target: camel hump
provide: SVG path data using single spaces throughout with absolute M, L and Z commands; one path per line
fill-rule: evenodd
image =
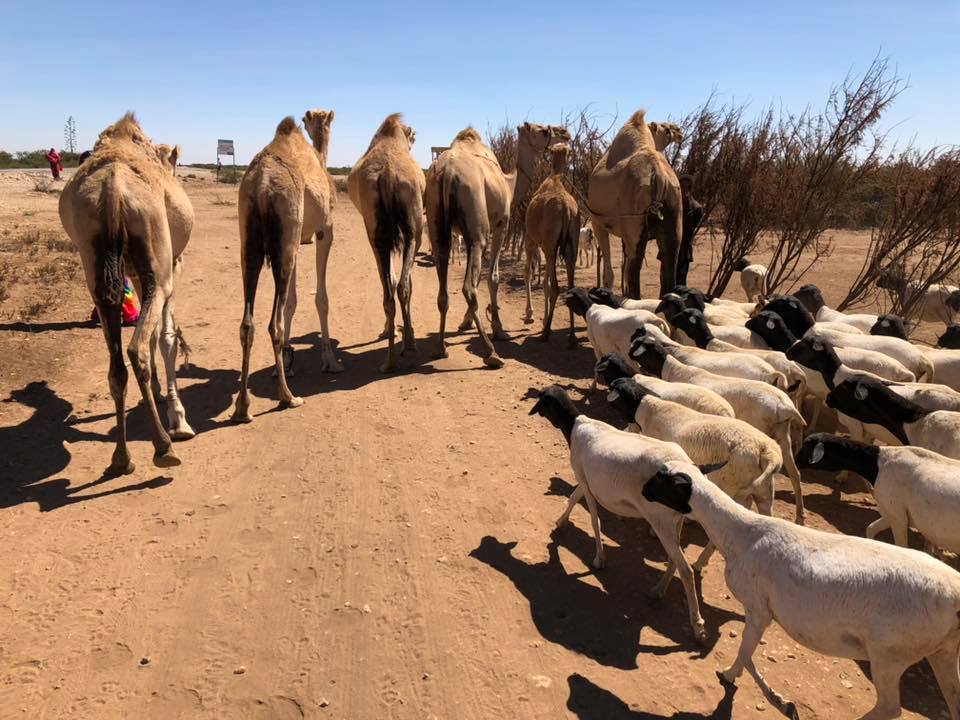
M 295 120 L 292 116 L 287 116 L 281 120 L 276 129 L 276 135 L 289 135 L 297 130 L 297 124 Z
M 482 139 L 479 133 L 471 126 L 470 126 L 457 133 L 454 140 L 455 141 L 482 142 Z
M 98 138 L 98 145 L 101 140 L 109 139 L 126 139 L 138 142 L 146 140 L 141 128 L 133 112 L 128 110 L 119 120 L 102 131 Z
M 638 127 L 646 127 L 645 113 L 646 113 L 645 109 L 639 109 L 633 113 L 629 119 L 627 123 Z

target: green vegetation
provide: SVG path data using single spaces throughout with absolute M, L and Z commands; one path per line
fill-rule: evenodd
M 41 149 L 32 151 L 23 151 L 12 153 L 0 150 L 0 169 L 11 169 L 48 168 L 49 164 L 45 157 L 46 149 Z M 61 151 L 61 162 L 64 167 L 76 167 L 79 163 L 79 154 Z

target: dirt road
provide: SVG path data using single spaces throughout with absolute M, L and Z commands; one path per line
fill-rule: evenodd
M 431 361 L 437 326 L 435 271 L 419 266 L 414 275 L 414 314 L 420 357 L 395 376 L 377 372 L 384 352 L 380 290 L 359 216 L 341 195 L 330 268 L 331 325 L 346 372 L 335 376 L 316 372 L 313 246 L 300 248 L 300 304 L 294 323 L 297 369 L 290 386 L 307 404 L 276 413 L 266 315 L 274 287 L 266 272 L 260 286 L 252 382 L 254 423 L 235 427 L 228 420 L 238 380 L 240 297 L 235 189 L 195 179 L 186 183 L 198 216 L 177 306 L 196 366 L 182 374 L 182 400 L 198 437 L 177 447 L 184 465 L 163 473 L 150 465 L 149 429 L 141 406 L 128 414 L 136 474 L 101 482 L 111 451 L 112 413 L 101 332 L 84 324 L 90 302 L 76 282 L 56 309 L 29 327 L 4 319 L 0 331 L 0 489 L 4 554 L 0 558 L 0 716 L 32 718 L 273 718 L 501 720 L 574 717 L 582 720 L 777 717 L 745 674 L 736 693 L 724 692 L 713 672 L 734 656 L 742 627 L 741 609 L 725 588 L 719 556 L 703 574 L 703 611 L 711 637 L 706 649 L 693 645 L 679 581 L 657 605 L 644 596 L 665 565 L 665 554 L 641 524 L 603 516 L 609 568 L 594 574 L 585 563 L 593 556 L 587 513 L 576 509 L 571 528 L 550 536 L 573 482 L 563 436 L 542 419 L 527 417 L 529 390 L 557 381 L 584 399 L 594 357 L 588 347 L 568 352 L 562 334 L 544 346 L 522 325 L 523 291 L 509 280 L 502 285 L 503 316 L 513 339 L 497 345 L 507 364 L 501 371 L 482 370 L 475 334 L 454 335 L 448 360 Z M 756 660 L 771 685 L 796 702 L 804 718 L 841 719 L 864 713 L 873 703 L 873 691 L 857 664 L 810 654 L 772 627 Z M 807 511 L 813 526 L 859 534 L 876 515 L 866 495 L 834 495 L 831 486 L 805 483 Z M 928 666 L 912 668 L 904 678 L 905 718 L 948 717 Z M 4 184 L 4 225 L 35 204 L 30 222 L 56 228 L 56 196 L 34 196 Z M 453 325 L 462 314 L 461 268 L 454 268 L 450 286 Z M 775 512 L 792 518 L 792 496 L 782 481 Z M 701 530 L 686 527 L 689 557 L 705 543 Z M 609 418 L 601 394 L 585 404 L 588 413 Z

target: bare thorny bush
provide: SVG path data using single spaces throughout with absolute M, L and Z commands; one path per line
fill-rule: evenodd
M 889 171 L 893 188 L 879 209 L 880 224 L 872 230 L 867 253 L 860 271 L 847 295 L 838 306 L 840 310 L 876 299 L 880 292 L 877 281 L 886 274 L 900 281 L 888 291 L 892 311 L 908 319 L 914 315 L 930 285 L 956 280 L 960 265 L 960 149 L 934 149 L 921 153 L 909 147 L 885 165 L 885 170 Z

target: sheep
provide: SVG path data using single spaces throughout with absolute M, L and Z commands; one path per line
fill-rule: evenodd
M 704 369 L 717 374 L 729 377 L 757 380 L 768 383 L 781 389 L 787 389 L 788 385 L 786 377 L 771 366 L 761 358 L 744 354 L 718 353 L 698 348 L 663 343 L 649 333 L 647 328 L 641 328 L 634 332 L 627 357 L 634 362 L 639 362 L 639 357 L 648 350 L 658 347 L 683 363 Z
M 866 537 L 873 540 L 880 531 L 891 529 L 897 546 L 908 547 L 908 526 L 913 527 L 923 535 L 928 544 L 960 554 L 960 478 L 960 462 L 919 447 L 879 447 L 823 433 L 809 436 L 796 457 L 799 468 L 835 471 L 844 470 L 853 471 L 862 476 L 870 485 L 881 516 L 866 528 Z
M 852 370 L 843 364 L 830 342 L 816 337 L 808 337 L 800 340 L 788 350 L 787 357 L 796 361 L 803 367 L 819 374 L 818 382 L 812 385 L 812 392 L 821 401 L 825 401 L 829 392 L 839 384 L 848 379 L 871 378 L 885 385 L 895 394 L 919 405 L 928 410 L 939 410 L 960 411 L 960 394 L 948 386 L 923 383 L 892 383 L 870 373 Z M 841 414 L 840 419 L 856 440 L 870 441 L 877 439 L 886 444 L 898 444 L 898 439 L 882 426 L 864 423 L 856 418 Z
M 920 321 L 943 322 L 949 325 L 957 320 L 957 316 L 960 311 L 960 287 L 938 283 L 932 284 L 924 289 L 923 285 L 915 281 L 907 281 L 900 271 L 887 270 L 878 276 L 877 286 L 888 291 L 902 301 L 907 297 L 922 293 L 922 297 L 917 303 L 911 315 Z
M 651 343 L 648 349 L 635 358 L 643 371 L 666 381 L 688 383 L 712 390 L 726 400 L 733 408 L 736 418 L 746 423 L 775 441 L 782 454 L 786 473 L 792 483 L 796 507 L 796 522 L 803 524 L 805 515 L 800 474 L 793 461 L 793 436 L 801 437 L 806 423 L 786 392 L 763 382 L 723 376 L 683 363 L 667 354 L 661 346 Z M 641 378 L 640 383 L 646 387 L 646 380 Z M 655 393 L 657 388 L 650 387 Z
M 587 327 L 587 335 L 598 362 L 604 353 L 613 352 L 627 353 L 632 335 L 638 328 L 643 328 L 648 322 L 659 331 L 668 333 L 669 329 L 665 322 L 651 313 L 610 307 L 594 302 L 583 288 L 573 288 L 564 295 L 564 302 L 575 314 L 585 319 Z
M 830 308 L 826 306 L 821 290 L 816 285 L 806 284 L 792 294 L 814 317 L 817 322 L 837 322 L 852 325 L 864 333 L 869 333 L 872 327 L 877 321 L 877 314 L 848 314 Z
M 715 352 L 729 352 L 752 355 L 762 358 L 776 370 L 784 374 L 790 386 L 796 385 L 801 393 L 805 382 L 805 374 L 802 368 L 786 357 L 784 353 L 770 348 L 761 336 L 744 326 L 743 330 L 755 337 L 751 345 L 746 346 L 724 341 L 720 332 L 725 328 L 711 328 L 698 310 L 690 308 L 674 318 L 674 327 L 692 340 L 697 347 Z
M 595 375 L 600 384 L 608 386 L 615 380 L 624 377 L 635 377 L 663 399 L 679 403 L 691 409 L 707 414 L 731 418 L 736 417 L 733 407 L 722 397 L 708 388 L 684 382 L 675 382 L 647 376 L 637 376 L 634 369 L 621 354 L 605 354 L 595 368 Z
M 804 528 L 777 518 L 759 516 L 746 510 L 700 476 L 660 470 L 645 483 L 642 493 L 647 500 L 658 502 L 699 522 L 726 560 L 725 578 L 728 588 L 744 607 L 745 623 L 738 654 L 731 666 L 717 675 L 723 684 L 733 683 L 746 668 L 770 703 L 787 717 L 798 718 L 796 707 L 770 688 L 753 663 L 753 656 L 769 623 L 775 620 L 794 641 L 825 655 L 870 661 L 870 677 L 878 693 L 875 705 L 861 720 L 888 720 L 901 715 L 899 684 L 902 674 L 911 665 L 926 657 L 931 664 L 953 720 L 960 720 L 960 674 L 957 667 L 960 636 L 960 573 L 923 553 L 870 540 Z
M 758 301 L 762 295 L 765 278 L 767 273 L 767 269 L 764 265 L 752 263 L 747 257 L 743 257 L 734 264 L 734 270 L 740 273 L 740 279 L 741 285 L 749 302 L 754 303 Z
M 788 328 L 796 337 L 801 337 L 814 329 L 821 330 L 829 329 L 838 332 L 843 332 L 855 335 L 864 335 L 865 333 L 858 328 L 848 324 L 831 321 L 816 321 L 812 314 L 802 305 L 798 299 L 792 296 L 779 296 L 764 304 L 762 310 L 774 312 L 782 316 Z
M 685 298 L 674 293 L 664 295 L 656 310 L 657 313 L 662 315 L 669 320 L 687 308 L 693 308 L 701 311 L 709 324 L 717 326 L 727 326 L 742 327 L 743 323 L 748 319 L 748 315 L 733 307 L 709 305 L 704 303 L 695 295 L 687 295 Z
M 933 367 L 933 375 L 932 380 L 960 391 L 960 350 L 956 350 L 936 348 L 928 348 L 923 350 Z
M 748 317 L 756 311 L 756 303 L 734 301 L 722 298 L 713 298 L 708 301 L 712 305 L 724 308 L 733 308 L 739 311 Z
M 903 320 L 900 316 L 890 313 L 879 315 L 874 325 L 869 330 L 870 335 L 895 337 L 904 340 L 910 340 Z
M 724 466 L 711 474 L 710 480 L 736 501 L 747 506 L 753 501 L 760 513 L 771 516 L 774 493 L 774 475 L 782 469 L 784 460 L 781 450 L 775 441 L 742 420 L 702 414 L 676 403 L 659 398 L 645 385 L 633 378 L 620 378 L 611 383 L 608 401 L 630 423 L 635 424 L 640 432 L 649 437 L 676 443 L 697 463 L 727 462 Z M 709 543 L 692 567 L 699 572 L 705 567 L 715 548 Z
M 922 447 L 954 459 L 960 459 L 960 412 L 941 410 L 926 410 L 916 403 L 899 396 L 883 383 L 872 378 L 861 377 L 840 382 L 827 397 L 827 405 L 866 424 L 880 425 L 902 444 Z
M 951 324 L 946 329 L 944 333 L 937 339 L 937 348 L 950 349 L 960 349 L 960 324 Z
M 834 347 L 843 364 L 854 370 L 869 372 L 888 380 L 899 382 L 914 382 L 917 378 L 899 362 L 879 352 L 854 348 Z M 762 336 L 771 348 L 785 352 L 798 340 L 789 330 L 780 315 L 770 311 L 763 311 L 745 324 L 749 329 Z M 807 373 L 807 385 L 817 382 L 817 373 Z
M 591 517 L 596 546 L 593 567 L 602 568 L 605 562 L 597 505 L 621 516 L 647 519 L 669 558 L 668 567 L 658 583 L 649 591 L 652 596 L 663 597 L 675 571 L 679 570 L 680 577 L 686 596 L 690 621 L 696 639 L 701 642 L 706 640 L 705 624 L 700 612 L 693 572 L 680 548 L 681 519 L 676 512 L 658 504 L 646 502 L 641 493 L 642 481 L 665 467 L 701 478 L 701 472 L 712 472 L 716 467 L 698 468 L 678 445 L 618 430 L 602 421 L 589 418 L 579 412 L 562 388 L 552 385 L 540 392 L 536 403 L 529 413 L 543 416 L 562 432 L 568 443 L 571 465 L 578 484 L 571 495 L 565 510 L 556 523 L 557 529 L 565 525 L 573 508 L 584 497 Z
M 881 353 L 898 361 L 916 376 L 917 381 L 934 381 L 935 371 L 933 363 L 926 353 L 909 342 L 898 338 L 869 335 L 852 335 L 823 328 L 815 327 L 809 335 L 831 341 L 836 347 L 855 348 L 871 350 Z
M 664 319 L 651 310 L 646 310 L 635 306 L 627 307 L 626 300 L 617 295 L 607 288 L 596 287 L 587 291 L 587 296 L 593 303 L 617 310 L 628 310 L 644 320 L 644 324 L 652 324 L 664 334 L 669 336 L 670 326 Z

